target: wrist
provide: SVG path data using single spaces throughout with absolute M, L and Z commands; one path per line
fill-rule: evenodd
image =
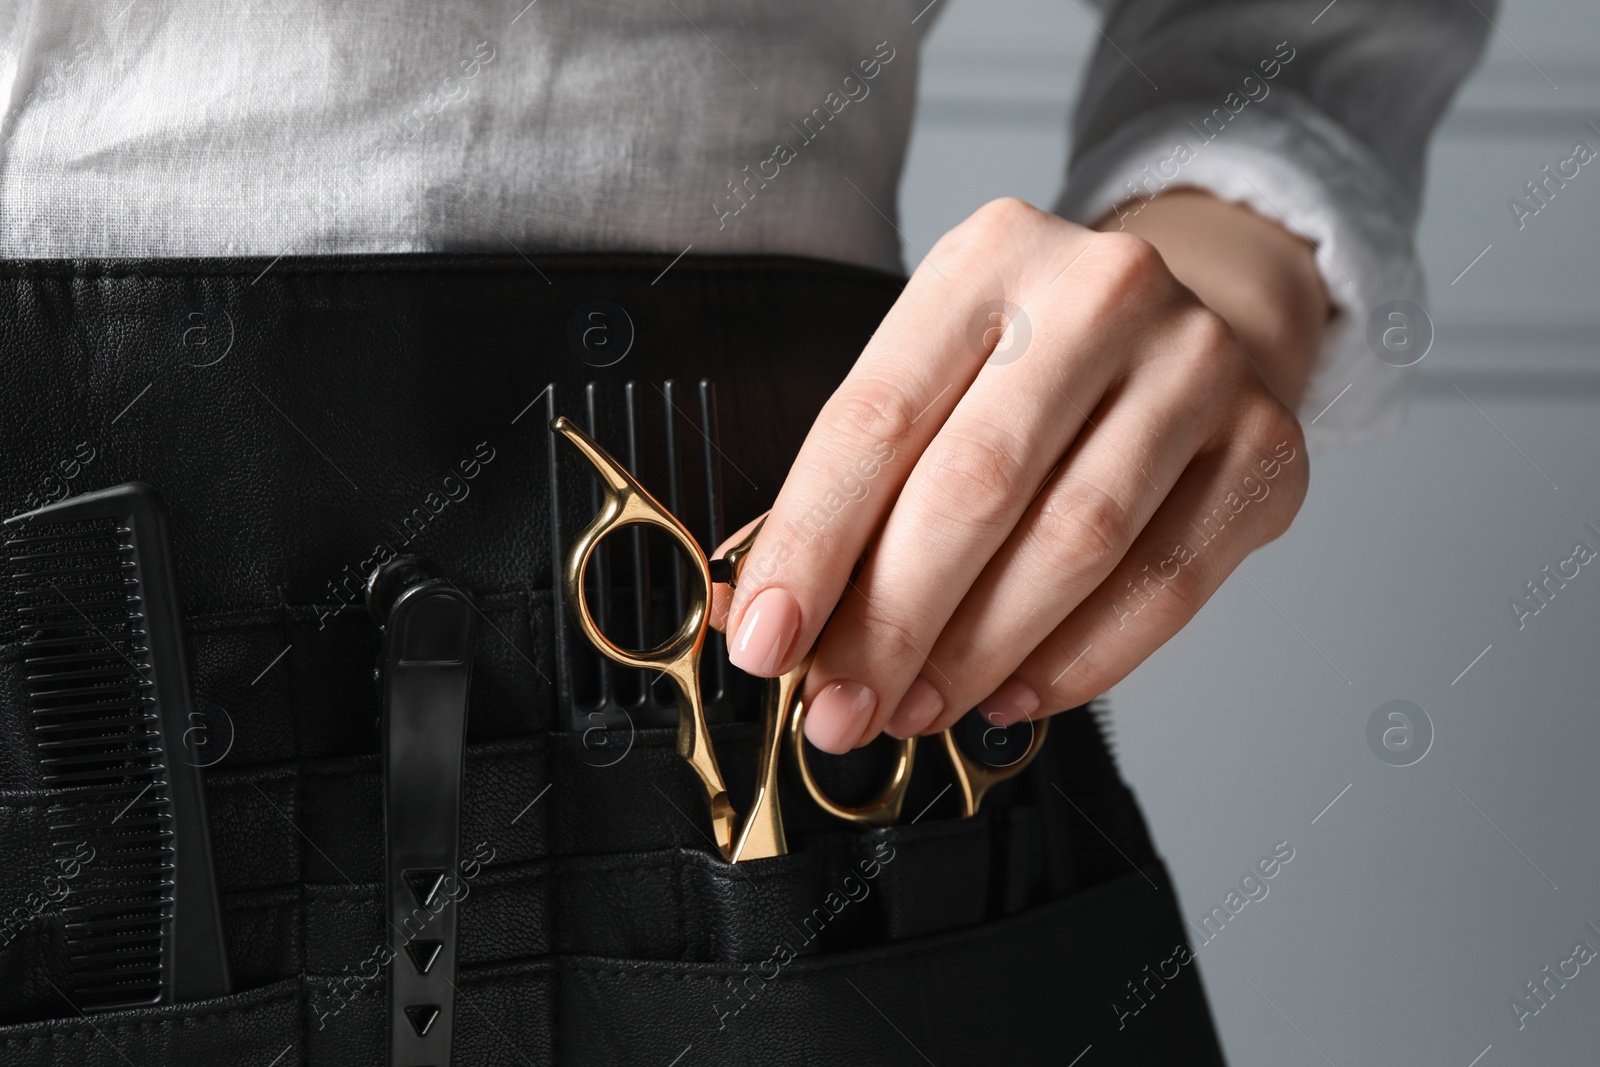
M 1242 205 L 1227 202 L 1201 190 L 1181 189 L 1159 195 L 1134 212 L 1112 213 L 1099 223 L 1098 230 L 1131 232 L 1155 245 L 1174 276 L 1228 322 L 1269 388 L 1291 411 L 1297 407 L 1320 347 L 1332 307 L 1310 243 Z

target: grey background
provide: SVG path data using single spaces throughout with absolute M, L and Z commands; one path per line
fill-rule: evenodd
M 1507 0 L 1484 63 L 1468 83 L 1433 144 L 1420 242 L 1438 339 L 1420 369 L 1408 425 L 1400 435 L 1362 447 L 1313 454 L 1312 494 L 1290 534 L 1251 557 L 1189 627 L 1111 694 L 1118 753 L 1177 881 L 1185 916 L 1195 924 L 1276 841 L 1290 841 L 1296 856 L 1198 957 L 1230 1062 L 1241 1065 L 1421 1065 L 1594 1064 L 1600 1035 L 1600 965 L 1587 966 L 1521 1031 L 1507 1002 L 1582 939 L 1600 950 L 1600 861 L 1595 842 L 1599 804 L 1600 560 L 1587 568 L 1520 632 L 1506 602 L 1583 538 L 1600 547 L 1583 522 L 1600 523 L 1600 170 L 1590 166 L 1519 233 L 1504 202 L 1544 165 L 1566 157 L 1577 138 L 1599 148 L 1600 8 L 1585 0 Z M 1040 0 L 947 0 L 931 35 L 901 205 L 908 267 L 943 232 L 988 199 L 1007 194 L 1051 205 L 1064 177 L 1070 102 L 1096 34 L 1080 4 Z M 1397 769 L 1375 758 L 1364 739 L 1368 716 L 1389 699 L 1414 700 L 1434 722 L 1434 747 L 1417 765 Z M 1127 1025 L 1162 1025 L 1159 998 Z M 1117 1062 L 1110 1047 L 1093 1049 L 1080 1066 Z M 1106 975 L 1108 1005 L 1126 976 Z M 1489 244 L 1494 247 L 1454 285 L 1451 281 Z M 1306 0 L 1308 21 L 1324 0 Z

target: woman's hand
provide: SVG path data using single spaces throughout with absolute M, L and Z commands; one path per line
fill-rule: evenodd
M 848 376 L 820 413 L 748 558 L 735 595 L 720 593 L 713 616 L 728 627 L 732 662 L 757 676 L 782 674 L 816 646 L 807 684 L 807 736 L 821 749 L 840 753 L 887 732 L 902 738 L 947 728 L 976 704 L 997 725 L 1081 705 L 1124 677 L 1187 622 L 1250 551 L 1284 532 L 1305 497 L 1308 470 L 1301 429 L 1288 407 L 1298 400 L 1329 309 L 1309 245 L 1246 209 L 1194 192 L 1179 191 L 1107 220 L 1112 232 L 1091 231 L 1011 199 L 990 203 L 940 240 L 921 264 Z

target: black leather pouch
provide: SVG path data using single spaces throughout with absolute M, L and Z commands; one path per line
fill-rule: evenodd
M 583 471 L 553 456 L 546 420 L 556 410 L 616 427 L 625 412 L 726 463 L 682 499 L 707 541 L 767 508 L 812 420 L 898 294 L 903 280 L 854 268 L 771 257 L 664 257 L 496 257 L 396 256 L 266 261 L 0 262 L 0 353 L 8 389 L 0 402 L 0 511 L 136 479 L 152 484 L 168 503 L 194 686 L 225 746 L 204 769 L 234 995 L 213 1000 L 83 1016 L 74 1006 L 58 909 L 32 904 L 52 861 L 43 787 L 19 673 L 16 619 L 0 615 L 0 906 L 13 909 L 15 933 L 0 948 L 0 1064 L 383 1064 L 386 1053 L 384 835 L 375 665 L 381 644 L 359 590 L 384 548 L 423 556 L 478 604 L 461 818 L 461 884 L 453 1059 L 456 1064 L 751 1064 L 1221 1062 L 1198 980 L 1188 966 L 1132 1018 L 1117 1006 L 1184 938 L 1173 895 L 1094 716 L 1084 708 L 1058 716 L 1041 757 L 966 821 L 955 816 L 940 759 L 920 759 L 903 825 L 863 832 L 827 817 L 787 777 L 781 785 L 791 854 L 731 867 L 713 855 L 698 782 L 673 749 L 670 706 L 656 697 L 604 706 L 605 749 L 587 744 L 595 680 L 562 643 L 553 579 L 561 540 L 593 513 Z M 753 787 L 759 686 L 723 666 L 712 737 L 737 804 Z M 870 789 L 871 751 L 824 770 L 838 796 Z M 592 347 L 597 309 L 609 349 Z

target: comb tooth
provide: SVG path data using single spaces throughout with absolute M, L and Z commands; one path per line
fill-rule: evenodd
M 120 686 L 84 686 L 36 691 L 30 691 L 29 696 L 34 699 L 50 699 L 79 696 L 104 696 L 114 692 L 128 690 L 134 693 L 146 692 L 153 688 L 153 683 L 144 679 L 132 679 Z
M 131 794 L 136 797 L 147 790 L 153 790 L 155 785 L 160 784 L 158 779 L 154 782 L 144 782 L 136 781 L 95 789 L 91 799 L 87 797 L 81 799 L 65 792 L 59 799 L 64 802 L 51 808 L 51 814 L 86 812 L 101 808 L 110 809 L 115 807 L 121 795 Z M 147 774 L 148 768 L 136 773 Z
M 47 614 L 59 614 L 73 626 L 82 625 L 93 625 L 89 620 L 91 615 L 113 611 L 112 620 L 125 619 L 133 606 L 138 604 L 138 597 L 126 597 L 122 603 L 94 603 L 81 606 L 74 605 L 64 608 L 61 604 L 53 603 L 18 605 L 18 614 L 32 617 Z
M 58 582 L 46 584 L 50 590 L 65 599 L 67 593 L 109 592 L 137 588 L 137 580 L 129 578 L 115 577 L 101 581 L 63 585 Z M 20 598 L 43 594 L 43 589 L 23 588 L 14 591 L 14 596 Z M 78 572 L 70 572 L 57 576 L 63 578 L 75 576 Z M 17 578 L 21 579 L 33 576 L 18 574 Z
M 123 1007 L 140 1007 L 158 1003 L 162 991 L 159 967 L 149 967 L 131 976 L 116 975 L 121 981 L 99 985 L 80 985 L 79 1002 L 83 1008 L 108 1010 Z
M 36 734 L 44 734 L 46 739 L 39 739 L 40 748 L 70 747 L 75 744 L 105 742 L 127 738 L 142 729 L 154 729 L 158 719 L 140 702 L 129 702 L 121 706 L 123 714 L 113 717 L 99 712 L 91 718 L 73 717 L 82 715 L 78 708 L 61 708 L 47 720 L 37 725 Z
M 157 721 L 155 716 L 134 714 L 117 719 L 96 719 L 91 722 L 67 722 L 35 727 L 35 733 L 54 737 L 80 730 L 93 729 L 102 730 L 131 729 L 152 724 Z M 52 751 L 69 747 L 82 743 L 78 738 L 64 737 L 58 740 L 37 740 L 37 746 L 44 751 Z
M 552 623 L 556 634 L 557 684 L 560 707 L 567 709 L 565 727 L 573 736 L 582 732 L 581 719 L 584 709 L 580 708 L 575 677 L 577 667 L 572 624 L 568 618 L 568 606 L 563 603 L 563 575 L 568 545 L 563 530 L 563 517 L 566 513 L 560 474 L 560 456 L 554 432 L 547 430 L 547 474 L 549 482 L 552 550 Z M 545 421 L 547 427 L 557 418 L 557 386 L 551 381 L 544 392 L 546 399 Z
M 75 681 L 89 681 L 107 676 L 107 668 L 85 671 L 30 674 L 27 679 L 30 684 L 41 688 L 30 690 L 29 696 L 35 698 L 45 698 L 86 695 L 90 696 L 107 695 L 126 690 L 134 691 L 151 688 L 153 683 L 141 678 L 126 679 L 120 683 L 107 681 L 97 685 L 66 684 Z M 138 666 L 124 659 L 121 675 L 126 676 L 128 666 Z
M 126 715 L 134 715 L 142 707 L 149 707 L 149 701 L 123 701 L 97 702 L 93 704 L 76 704 L 71 707 L 34 707 L 34 719 L 34 733 L 57 733 L 64 730 L 81 728 L 88 720 L 61 721 L 62 717 L 75 712 L 122 712 Z
M 123 914 L 131 911 L 162 907 L 162 897 L 155 897 L 130 899 L 130 891 L 126 885 L 105 883 L 74 887 L 71 900 L 81 893 L 85 902 L 76 906 L 72 914 Z M 121 868 L 102 875 L 103 879 L 112 875 L 123 878 L 144 877 L 149 884 L 162 886 L 161 892 L 170 891 L 173 866 L 169 863 Z M 140 890 L 150 894 L 158 890 Z
M 151 742 L 159 739 L 158 733 L 135 737 L 131 735 L 125 739 L 111 739 L 87 743 L 97 745 L 103 750 L 72 755 L 52 755 L 40 760 L 43 766 L 53 769 L 47 774 L 52 780 L 66 777 L 57 769 L 70 766 L 87 766 L 100 765 L 99 775 L 120 775 L 117 767 L 126 757 L 126 743 L 140 741 Z M 121 747 L 107 750 L 108 745 Z
M 102 919 L 93 923 L 73 922 L 66 923 L 66 929 L 88 929 L 92 926 L 95 929 L 109 932 L 103 936 L 114 936 L 109 931 L 121 929 L 136 929 L 153 925 L 161 925 L 167 920 L 159 914 L 155 917 L 136 917 L 120 919 Z M 157 900 L 151 903 L 151 908 L 158 908 L 164 905 L 164 901 Z M 72 940 L 81 942 L 87 939 L 76 938 Z
M 114 933 L 103 928 L 97 932 L 82 937 L 69 937 L 68 944 L 90 948 L 106 944 L 117 944 L 119 938 L 137 938 L 136 934 L 131 935 Z M 120 928 L 135 931 L 147 927 L 151 932 L 148 936 L 160 936 L 162 920 L 158 918 L 131 919 Z M 110 927 L 109 922 L 103 926 Z
M 104 774 L 58 776 L 52 783 L 64 797 L 70 799 L 80 794 L 84 796 L 102 796 L 115 792 L 134 792 L 132 786 L 139 783 L 103 782 Z M 147 777 L 151 779 L 139 787 L 141 791 L 162 782 L 166 768 L 160 762 L 148 767 L 127 766 L 122 777 Z M 87 781 L 101 782 L 94 785 L 74 785 L 61 783 L 82 782 Z M 165 802 L 165 795 L 158 794 L 151 800 Z
M 62 561 L 76 559 L 93 558 L 98 559 L 110 556 L 121 556 L 120 568 L 131 571 L 135 569 L 131 548 L 111 540 L 111 535 L 107 534 L 101 537 L 111 542 L 107 546 L 94 548 L 60 549 L 9 557 L 8 561 L 13 565 L 50 561 Z
M 76 907 L 66 926 L 69 939 L 76 943 L 84 942 L 86 938 L 116 936 L 116 931 L 136 930 L 167 923 L 170 919 L 164 910 L 170 896 L 163 892 L 137 900 L 121 899 L 82 904 Z
M 106 963 L 117 963 L 130 964 L 154 957 L 159 958 L 160 947 L 151 948 L 142 946 L 137 942 L 124 942 L 124 946 L 109 949 L 89 950 L 78 955 L 75 962 L 88 966 Z M 90 971 L 83 977 L 92 978 L 115 976 L 115 970 L 105 970 L 97 972 Z M 86 945 L 83 941 L 77 945 Z M 158 930 L 157 937 L 161 936 Z
M 95 1001 L 121 999 L 128 996 L 135 989 L 149 989 L 152 995 L 159 989 L 160 971 L 160 961 L 131 960 L 123 967 L 111 967 L 90 971 L 74 967 L 72 971 L 74 983 L 81 991 L 84 999 Z
M 707 552 L 713 551 L 724 539 L 723 522 L 724 518 L 720 461 L 721 454 L 714 383 L 707 379 L 700 379 L 698 388 L 703 444 L 701 451 L 706 496 Z M 728 666 L 725 656 L 725 635 L 714 630 L 710 635 L 707 662 L 710 666 L 709 674 L 712 682 L 709 700 L 720 702 L 729 689 Z
M 153 731 L 145 734 L 95 738 L 74 742 L 60 742 L 53 751 L 69 751 L 73 749 L 98 748 L 103 751 L 83 752 L 73 755 L 51 755 L 41 761 L 44 766 L 53 767 L 99 763 L 116 762 L 125 758 L 126 745 L 132 742 L 153 742 L 159 740 L 159 733 Z
M 136 796 L 159 783 L 159 778 L 157 783 L 134 781 L 96 790 L 93 795 L 94 800 L 79 798 L 66 793 L 58 798 L 61 802 L 50 809 L 52 813 L 86 811 L 101 807 L 114 807 L 119 794 L 130 794 Z
M 632 600 L 635 647 L 642 649 L 650 647 L 650 590 L 651 574 L 646 536 L 643 526 L 635 526 L 629 533 L 633 569 Z M 637 477 L 641 471 L 641 437 L 639 395 L 636 382 L 625 383 L 624 393 L 627 429 L 627 468 Z M 632 703 L 640 708 L 650 702 L 650 677 L 644 672 L 635 672 L 636 698 Z
M 147 980 L 151 976 L 159 975 L 161 948 L 158 940 L 157 946 L 132 949 L 122 958 L 106 952 L 87 958 L 74 958 L 71 967 L 75 982 L 81 987 L 105 988 L 133 981 Z
M 154 864 L 156 868 L 165 865 L 170 865 L 173 849 L 163 844 L 159 837 L 154 840 L 138 840 L 142 848 L 123 851 L 115 851 L 107 846 L 110 856 L 106 862 L 113 867 L 124 867 L 131 864 Z M 97 850 L 94 859 L 99 862 L 99 854 Z
M 104 875 L 127 879 L 137 878 L 144 879 L 153 879 L 169 874 L 173 868 L 171 863 L 149 864 L 141 866 L 120 866 L 107 869 Z M 113 895 L 127 891 L 119 886 L 86 886 L 81 889 L 74 888 L 74 895 L 82 891 L 86 896 L 105 895 Z
M 132 711 L 142 707 L 152 707 L 153 701 L 148 690 L 131 681 L 126 685 L 94 687 L 94 695 L 106 698 L 87 702 L 76 700 L 70 703 L 32 708 L 34 716 L 57 716 L 96 709 Z M 53 690 L 29 693 L 35 699 L 47 699 L 61 695 Z
M 93 790 L 93 792 L 104 792 L 115 780 L 128 774 L 135 774 L 141 771 L 158 776 L 166 771 L 165 766 L 158 764 L 149 768 L 113 769 L 109 771 L 80 771 L 70 774 L 45 774 L 45 784 L 62 792 L 72 792 L 72 790 Z M 163 796 L 162 804 L 167 800 Z
M 105 655 L 98 658 L 105 660 L 106 665 L 98 667 L 81 667 L 71 670 L 61 670 L 37 672 L 32 670 L 28 674 L 28 681 L 33 684 L 45 684 L 69 680 L 102 677 L 122 673 L 122 665 L 117 660 L 121 658 Z M 73 662 L 84 662 L 84 657 L 73 657 Z
M 85 638 L 79 637 L 26 637 L 27 648 L 60 648 L 65 645 L 82 647 L 85 643 Z M 125 641 L 142 641 L 148 634 L 140 629 L 134 629 L 131 620 L 122 636 Z M 132 650 L 141 653 L 149 653 L 150 649 L 141 646 Z M 23 662 L 27 662 L 26 656 Z
M 132 997 L 153 998 L 159 991 L 160 972 L 159 965 L 145 965 L 134 969 L 105 971 L 79 977 L 95 981 L 99 984 L 81 984 L 80 1000 L 86 1006 L 111 1007 Z
M 169 922 L 172 917 L 161 910 L 169 900 L 172 883 L 168 882 L 153 883 L 149 888 L 141 888 L 137 895 L 127 892 L 120 898 L 82 905 L 75 910 L 81 913 L 92 913 L 98 916 L 92 923 L 81 919 L 76 915 L 69 916 L 66 925 L 71 937 L 78 940 L 117 928 L 131 928 Z
M 707 516 L 712 546 L 719 544 L 725 536 L 725 506 L 723 492 L 719 422 L 715 383 L 706 378 L 699 382 L 699 395 L 705 441 L 704 450 L 706 483 L 707 487 Z
M 91 887 L 98 900 L 82 903 L 70 910 L 68 926 L 87 930 L 91 925 L 100 930 L 114 923 L 135 924 L 156 921 L 166 922 L 171 918 L 163 909 L 173 887 L 168 871 L 163 871 L 146 886 L 141 886 L 136 892 L 125 886 L 102 885 Z M 79 890 L 75 887 L 72 899 L 76 898 Z
M 597 588 L 590 590 L 590 609 L 595 622 L 603 632 L 608 632 L 611 595 L 611 547 L 607 538 L 600 543 L 595 552 L 588 573 L 593 576 Z M 600 656 L 599 661 L 599 705 L 603 709 L 614 705 L 617 685 L 616 667 L 608 657 Z M 595 441 L 605 443 L 600 428 L 598 384 L 590 381 L 585 388 L 585 403 L 588 431 Z M 592 513 L 598 513 L 601 506 L 601 489 L 597 480 L 590 479 L 590 505 Z
M 63 652 L 40 656 L 24 657 L 23 664 L 31 673 L 35 667 L 69 663 L 79 663 L 103 660 L 115 664 L 122 661 L 120 653 L 116 649 L 108 647 L 84 647 L 73 651 Z
M 114 545 L 121 535 L 130 532 L 122 528 L 109 529 L 103 527 L 96 529 L 70 531 L 60 530 L 56 532 L 14 536 L 8 539 L 7 546 L 8 551 L 14 550 L 20 547 L 25 548 L 31 545 L 68 543 L 91 540 L 112 540 Z M 12 555 L 9 560 L 13 562 L 30 557 Z
M 127 827 L 130 832 L 138 831 L 144 833 L 148 838 L 166 840 L 170 839 L 172 835 L 170 830 L 161 828 L 170 824 L 171 816 L 165 813 L 156 812 L 122 816 L 118 821 L 118 825 Z M 79 829 L 87 825 L 82 823 L 55 824 L 50 828 L 54 832 Z M 64 847 L 88 842 L 79 839 L 53 843 L 54 847 Z
M 80 1005 L 85 1008 L 108 1009 L 147 1006 L 157 1003 L 161 988 L 158 975 L 153 972 L 148 979 L 130 990 L 126 984 L 101 988 L 92 988 L 79 995 Z
M 680 455 L 677 428 L 675 392 L 677 382 L 668 378 L 663 387 L 665 430 L 666 458 L 667 509 L 675 515 L 681 514 Z M 685 573 L 687 563 L 675 549 L 671 556 L 674 565 L 670 568 L 672 583 L 672 618 L 677 621 L 687 615 Z

